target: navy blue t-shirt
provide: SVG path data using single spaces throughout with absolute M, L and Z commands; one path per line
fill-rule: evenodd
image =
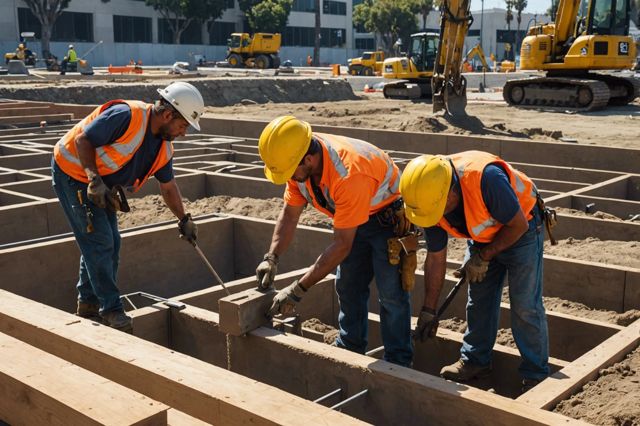
M 484 203 L 492 217 L 501 224 L 506 224 L 514 218 L 520 207 L 517 197 L 510 183 L 509 178 L 505 171 L 500 165 L 490 164 L 483 171 L 481 182 L 481 190 Z M 436 252 L 445 248 L 448 241 L 448 234 L 444 229 L 438 226 L 425 228 L 425 237 L 429 251 Z M 468 237 L 470 236 L 467 228 L 466 219 L 464 215 L 464 201 L 461 196 L 460 201 L 455 210 L 445 215 L 445 217 L 451 226 Z M 454 172 L 453 177 L 452 190 L 461 191 L 458 176 Z
M 121 185 L 126 188 L 133 185 L 137 179 L 143 179 L 151 168 L 162 145 L 162 138 L 152 134 L 149 128 L 150 124 L 149 120 L 143 142 L 129 162 L 116 172 L 102 177 L 107 186 Z M 114 104 L 105 110 L 84 129 L 84 133 L 95 148 L 112 143 L 124 134 L 128 127 L 131 119 L 131 110 L 127 104 Z M 173 179 L 172 159 L 167 164 L 157 171 L 154 175 L 159 182 L 166 183 Z

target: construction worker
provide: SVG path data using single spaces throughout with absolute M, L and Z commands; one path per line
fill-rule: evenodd
M 53 186 L 81 251 L 78 291 L 77 315 L 86 318 L 101 319 L 103 323 L 117 329 L 128 331 L 132 329 L 132 319 L 124 312 L 116 282 L 119 259 L 120 239 L 116 213 L 121 207 L 115 189 L 118 185 L 136 192 L 153 175 L 159 183 L 160 191 L 167 206 L 179 220 L 178 225 L 181 237 L 190 242 L 197 240 L 197 228 L 190 215 L 185 213 L 180 192 L 175 180 L 172 167 L 173 147 L 171 141 L 185 134 L 189 124 L 199 131 L 199 119 L 204 109 L 203 97 L 194 86 L 183 82 L 175 82 L 163 89 L 158 89 L 159 99 L 153 104 L 136 101 L 113 100 L 99 107 L 77 124 L 56 143 L 52 163 L 52 176 Z
M 74 49 L 74 45 L 70 44 L 68 47 L 68 51 L 66 55 L 61 63 L 61 70 L 60 75 L 65 75 L 69 65 L 71 65 L 72 71 L 77 71 L 77 63 L 78 61 L 77 54 Z
M 509 278 L 509 294 L 513 336 L 522 357 L 519 371 L 523 378 L 523 390 L 528 390 L 548 375 L 548 337 L 546 316 L 542 300 L 543 251 L 542 204 L 534 184 L 525 174 L 513 168 L 499 157 L 481 151 L 469 151 L 449 156 L 423 155 L 411 161 L 403 172 L 400 185 L 407 216 L 411 222 L 424 228 L 428 251 L 424 266 L 425 300 L 414 335 L 422 341 L 435 335 L 438 325 L 436 310 L 446 271 L 448 235 L 469 240 L 462 268 L 460 272 L 469 284 L 467 308 L 467 329 L 464 336 L 460 359 L 454 364 L 442 368 L 440 374 L 445 378 L 461 382 L 488 375 L 491 369 L 492 349 L 496 339 L 503 285 L 507 273 Z
M 24 61 L 26 57 L 26 48 L 24 44 L 22 43 L 21 42 L 18 46 L 18 47 L 15 52 L 16 59 Z
M 335 345 L 364 354 L 367 344 L 369 285 L 375 275 L 379 295 L 382 338 L 385 348 L 384 360 L 406 366 L 410 365 L 412 358 L 412 346 L 410 332 L 410 295 L 402 287 L 399 266 L 390 264 L 387 254 L 387 239 L 394 237 L 394 225 L 403 228 L 404 214 L 394 216 L 402 207 L 398 190 L 399 170 L 385 152 L 364 141 L 335 135 L 312 133 L 311 125 L 292 116 L 281 116 L 270 122 L 263 131 L 259 140 L 259 153 L 265 164 L 264 172 L 268 180 L 275 184 L 286 184 L 284 198 L 285 204 L 277 220 L 269 251 L 256 269 L 259 288 L 267 289 L 273 285 L 279 259 L 292 241 L 299 218 L 306 205 L 310 203 L 321 212 L 333 218 L 333 243 L 328 246 L 304 275 L 275 295 L 269 314 L 288 314 L 314 284 L 336 269 L 336 289 L 340 304 L 339 324 L 340 331 Z

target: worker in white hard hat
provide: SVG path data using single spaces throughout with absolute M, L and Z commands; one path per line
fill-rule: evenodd
M 548 223 L 553 212 L 546 208 L 532 180 L 526 175 L 495 155 L 479 151 L 467 151 L 447 156 L 437 155 L 423 155 L 410 161 L 404 170 L 399 184 L 409 221 L 424 229 L 428 252 L 424 265 L 425 298 L 414 335 L 419 340 L 424 341 L 435 335 L 438 325 L 438 301 L 443 286 L 447 264 L 447 242 L 449 236 L 467 239 L 468 245 L 462 269 L 456 273 L 469 284 L 466 311 L 467 326 L 458 361 L 441 369 L 440 374 L 445 378 L 462 383 L 491 373 L 492 352 L 498 330 L 503 288 L 507 275 L 513 336 L 522 357 L 519 372 L 523 379 L 522 388 L 524 393 L 549 375 L 547 322 L 542 299 L 544 226 L 551 227 Z
M 69 44 L 68 49 L 67 55 L 63 59 L 61 63 L 61 70 L 60 75 L 64 75 L 71 67 L 71 72 L 77 71 L 78 57 L 73 44 Z
M 52 176 L 53 186 L 81 251 L 79 280 L 77 285 L 78 295 L 77 315 L 87 318 L 95 318 L 114 328 L 126 331 L 132 330 L 132 320 L 124 311 L 116 281 L 120 243 L 116 211 L 128 211 L 123 189 L 135 192 L 152 176 L 156 179 L 165 203 L 177 218 L 181 238 L 193 243 L 197 236 L 197 228 L 190 215 L 186 213 L 172 167 L 173 148 L 172 140 L 185 135 L 190 125 L 199 131 L 199 120 L 204 110 L 203 97 L 193 85 L 183 82 L 175 82 L 163 89 L 158 89 L 159 99 L 153 104 L 136 101 L 112 100 L 97 108 L 65 134 L 55 145 L 52 163 Z

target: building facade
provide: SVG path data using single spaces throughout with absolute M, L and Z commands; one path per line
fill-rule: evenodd
M 190 54 L 204 55 L 207 59 L 219 61 L 225 58 L 227 40 L 232 32 L 248 31 L 243 12 L 239 9 L 237 0 L 227 0 L 227 8 L 222 16 L 211 24 L 192 23 L 182 34 L 180 44 L 174 44 L 170 27 L 160 14 L 141 0 L 72 0 L 56 23 L 53 32 L 50 51 L 60 58 L 66 53 L 68 44 L 73 43 L 81 58 L 90 50 L 86 57 L 94 66 L 121 65 L 140 60 L 147 65 L 166 65 L 178 61 L 188 61 Z M 374 36 L 352 25 L 352 8 L 363 0 L 321 0 L 321 22 L 322 26 L 320 60 L 323 64 L 338 63 L 346 64 L 348 58 L 358 56 L 365 50 L 374 50 L 377 44 Z M 284 60 L 290 59 L 295 65 L 305 65 L 307 56 L 313 53 L 315 16 L 314 9 L 314 0 L 295 0 L 284 34 L 280 56 Z M 481 20 L 479 12 L 474 12 L 475 19 L 465 43 L 468 49 L 480 40 L 480 21 L 483 27 L 483 45 L 487 54 L 494 53 L 499 60 L 504 56 L 504 44 L 514 38 L 516 23 L 512 22 L 510 32 L 506 30 L 505 11 L 500 9 L 486 10 Z M 0 5 L 0 48 L 4 52 L 16 50 L 20 32 L 33 31 L 39 37 L 41 25 L 22 0 L 1 0 Z M 427 20 L 427 29 L 438 31 L 439 13 L 432 11 Z M 523 14 L 521 31 L 526 30 L 526 24 L 534 19 L 534 15 Z M 28 43 L 32 49 L 40 53 L 40 46 L 38 41 Z M 418 22 L 422 24 L 422 18 L 418 15 Z

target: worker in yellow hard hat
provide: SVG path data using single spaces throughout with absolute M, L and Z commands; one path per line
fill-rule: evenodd
M 410 300 L 405 277 L 410 274 L 401 274 L 402 267 L 398 262 L 392 263 L 387 251 L 388 240 L 396 240 L 400 236 L 417 239 L 406 227 L 411 225 L 405 219 L 398 187 L 400 174 L 398 168 L 385 152 L 364 141 L 335 135 L 314 133 L 309 124 L 292 116 L 283 116 L 271 121 L 262 132 L 259 141 L 259 154 L 265 165 L 265 175 L 273 184 L 286 184 L 284 198 L 285 204 L 278 218 L 269 249 L 256 271 L 259 288 L 267 289 L 273 286 L 279 260 L 293 240 L 297 224 L 305 206 L 309 204 L 333 219 L 333 240 L 304 275 L 276 294 L 269 312 L 270 316 L 290 313 L 317 282 L 336 270 L 336 289 L 340 304 L 339 324 L 340 332 L 335 345 L 364 354 L 367 345 L 368 307 L 370 281 L 375 277 L 380 303 L 381 334 L 385 349 L 384 360 L 406 366 L 411 364 L 413 351 L 410 333 Z M 415 263 L 407 269 L 413 278 L 415 271 Z
M 15 55 L 18 60 L 25 60 L 26 54 L 25 49 L 26 51 L 25 45 L 22 43 L 21 42 L 18 46 L 18 47 L 15 52 Z
M 467 310 L 467 327 L 459 361 L 442 369 L 441 376 L 460 382 L 490 374 L 492 350 L 497 334 L 503 283 L 508 273 L 512 332 L 522 357 L 520 372 L 523 378 L 523 391 L 527 390 L 549 375 L 547 322 L 542 301 L 543 228 L 545 208 L 534 184 L 526 175 L 498 157 L 485 152 L 469 151 L 448 156 L 434 155 L 423 155 L 409 162 L 402 175 L 400 186 L 407 216 L 412 223 L 424 228 L 428 251 L 424 266 L 425 298 L 414 336 L 422 341 L 435 335 L 438 326 L 437 305 L 443 285 L 447 263 L 447 249 L 448 235 L 468 239 L 468 248 L 459 274 L 469 283 Z

